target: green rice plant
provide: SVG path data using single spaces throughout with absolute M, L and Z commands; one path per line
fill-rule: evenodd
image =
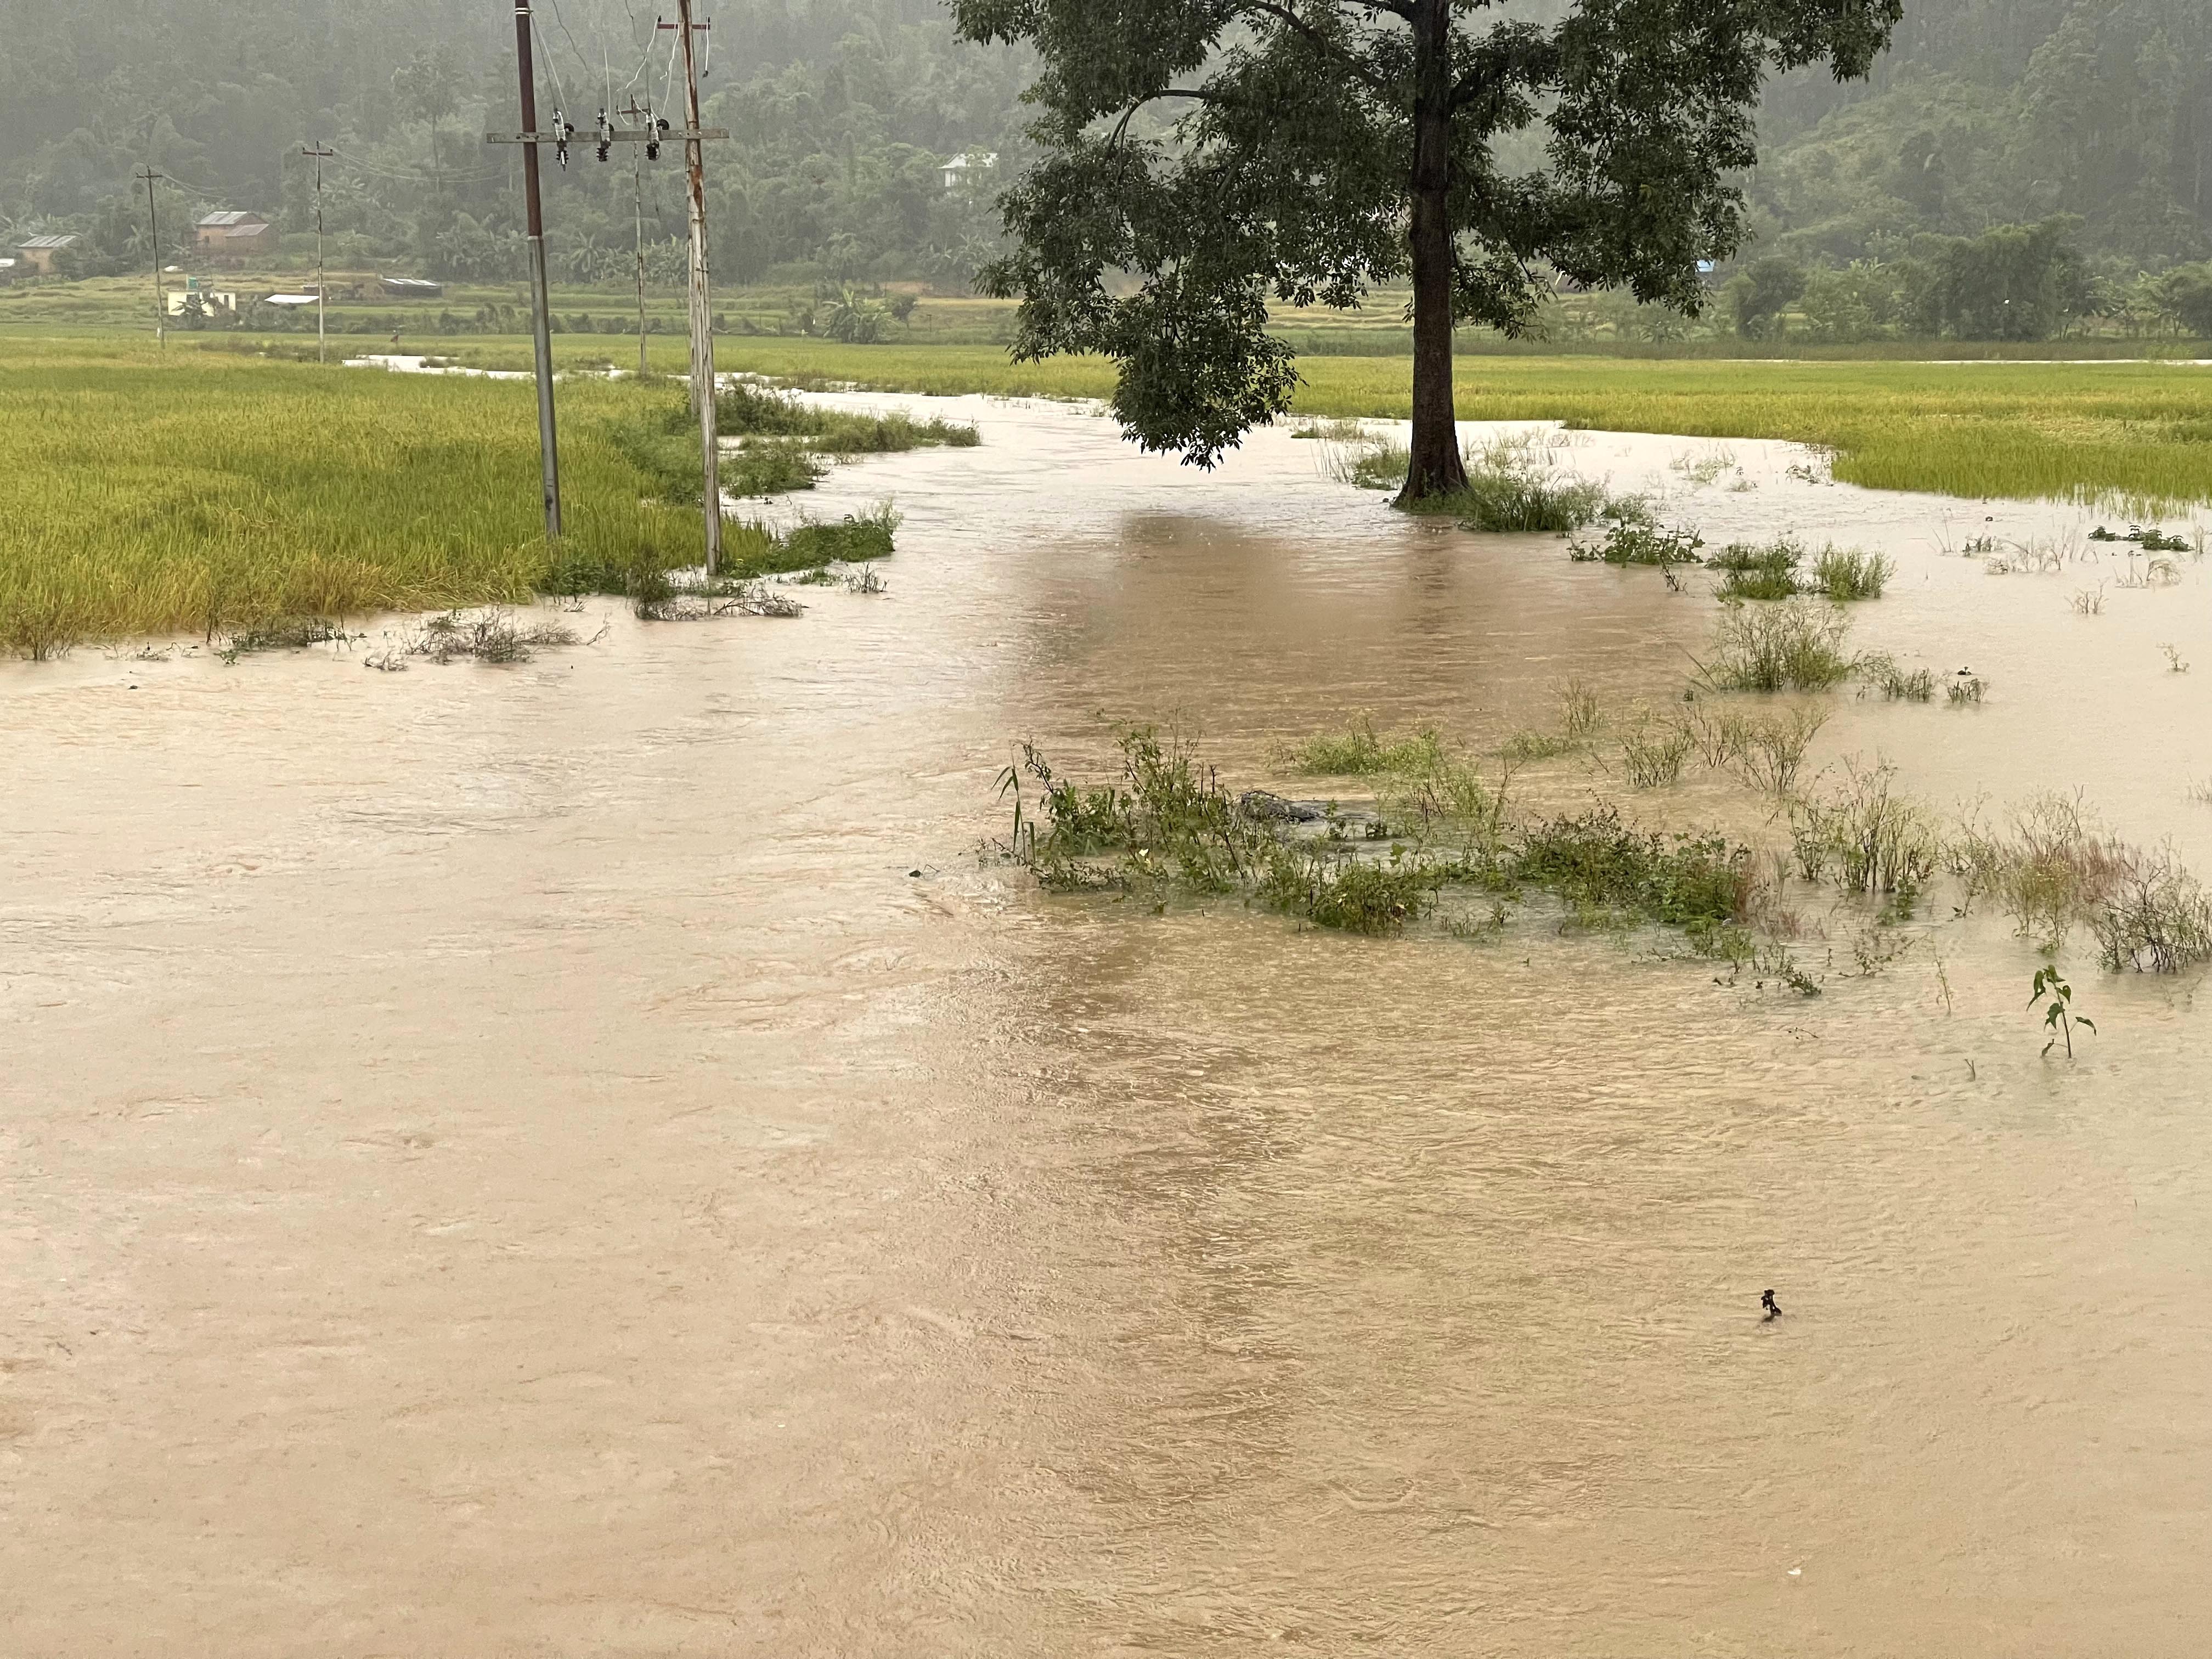
M 1697 740 L 1682 724 L 1656 722 L 1646 716 L 1623 732 L 1620 741 L 1620 762 L 1631 785 L 1640 790 L 1671 786 L 1679 781 L 1682 769 Z
M 1888 653 L 1870 653 L 1861 655 L 1852 665 L 1853 675 L 1862 682 L 1861 697 L 1879 691 L 1887 699 L 1925 702 L 1933 700 L 1936 683 L 1932 671 L 1924 667 L 1906 671 Z
M 1773 605 L 1750 606 L 1739 602 L 1723 605 L 1707 660 L 1698 664 L 1703 681 L 1712 690 L 1771 692 L 1790 690 L 1814 691 L 1827 690 L 1849 676 L 1852 665 L 1841 648 L 1850 622 L 1841 608 L 1801 598 Z
M 1942 850 L 1928 812 L 1917 803 L 1894 792 L 1895 769 L 1884 763 L 1868 768 L 1847 761 L 1844 777 L 1825 793 L 1798 801 L 1791 810 L 1792 844 L 1800 872 L 1808 881 L 1832 878 L 1845 892 L 1898 896 L 1908 901 L 1919 892 L 1936 867 Z
M 980 443 L 980 432 L 971 424 L 931 417 L 917 421 L 903 412 L 876 415 L 810 404 L 789 393 L 738 380 L 720 390 L 716 398 L 716 428 L 725 437 L 805 439 L 818 450 L 835 454 L 900 453 L 927 446 L 972 447 Z M 688 434 L 696 430 L 696 418 L 686 405 L 671 407 L 663 418 L 669 430 Z
M 1370 715 L 1363 713 L 1342 731 L 1319 733 L 1294 746 L 1277 749 L 1273 758 L 1286 770 L 1307 775 L 1332 776 L 1363 776 L 1378 774 L 1419 772 L 1439 764 L 1443 754 L 1441 737 L 1431 727 L 1385 735 L 1377 732 Z
M 1838 548 L 1832 544 L 1824 549 L 1814 562 L 1808 586 L 1836 604 L 1879 599 L 1896 568 L 1894 561 L 1886 556 L 1856 550 Z
M 737 497 L 761 497 L 813 489 L 827 471 L 828 463 L 812 451 L 788 442 L 762 440 L 723 454 L 718 461 L 718 482 L 724 493 Z

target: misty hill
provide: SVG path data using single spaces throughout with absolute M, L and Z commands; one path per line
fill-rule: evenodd
M 337 258 L 459 276 L 507 276 L 519 269 L 515 155 L 484 146 L 482 133 L 514 118 L 511 12 L 438 0 L 118 1 L 94 15 L 56 0 L 0 0 L 0 232 L 79 231 L 78 269 L 120 270 L 145 258 L 145 205 L 130 175 L 149 161 L 167 176 L 163 242 L 176 248 L 190 217 L 223 206 L 270 213 L 295 240 L 313 223 L 301 141 L 320 137 L 337 149 L 325 199 Z M 2204 0 L 1907 0 L 1907 20 L 1870 83 L 1842 87 L 1808 73 L 1777 84 L 1762 119 L 1767 159 L 1749 183 L 1762 254 L 1814 266 L 1905 259 L 1927 240 L 2069 214 L 2089 268 L 2115 277 L 2212 255 L 2212 6 Z M 1015 54 L 957 44 L 939 0 L 716 0 L 708 119 L 735 132 L 710 158 L 718 270 L 726 278 L 920 276 L 957 285 L 991 247 L 990 169 L 947 175 L 945 163 L 969 151 L 1018 164 L 1027 64 Z M 541 106 L 586 127 L 609 95 L 674 114 L 667 35 L 629 0 L 547 0 L 540 8 Z M 632 241 L 633 182 L 625 155 L 602 167 L 580 143 L 567 169 L 549 169 L 549 219 L 557 271 L 571 280 L 626 275 Z M 673 280 L 683 222 L 679 166 L 673 147 L 647 172 L 644 208 L 659 276 Z

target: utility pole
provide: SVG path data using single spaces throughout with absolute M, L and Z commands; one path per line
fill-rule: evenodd
M 152 273 L 156 304 L 155 317 L 157 348 L 166 348 L 166 294 L 161 277 L 157 209 L 155 188 L 155 181 L 164 177 L 148 167 L 141 169 L 136 176 L 145 183 L 149 196 Z
M 717 462 L 711 322 L 706 284 L 702 141 L 728 137 L 726 129 L 700 129 L 690 32 L 708 26 L 689 22 L 689 0 L 683 0 L 690 119 L 683 133 L 674 135 L 665 119 L 652 118 L 640 130 L 615 129 L 602 109 L 594 135 L 599 158 L 605 161 L 614 142 L 641 143 L 652 161 L 664 139 L 678 136 L 685 143 L 691 187 L 691 271 L 692 397 L 702 422 L 707 572 L 711 580 L 719 568 L 722 530 Z M 558 534 L 557 486 L 555 481 L 549 317 L 538 178 L 538 149 L 552 144 L 564 168 L 578 130 L 557 110 L 551 129 L 538 131 L 531 66 L 530 0 L 514 0 L 522 89 L 523 131 L 486 133 L 486 143 L 522 144 L 528 210 L 538 385 L 547 484 L 549 533 Z M 680 27 L 662 22 L 660 30 Z
M 706 507 L 706 574 L 710 582 L 715 576 L 720 561 L 722 528 L 719 487 L 714 350 L 708 289 L 709 270 L 705 213 L 703 161 L 695 31 L 711 26 L 692 24 L 690 0 L 678 0 L 678 21 L 686 82 L 685 160 L 689 194 L 690 242 L 690 292 L 692 398 L 700 422 Z
M 647 347 L 646 264 L 642 241 L 642 168 L 646 151 L 633 149 L 635 230 L 635 275 L 640 340 L 638 375 L 641 380 L 649 374 Z M 639 106 L 635 97 L 618 112 L 634 122 L 643 117 L 647 128 L 653 125 L 650 108 Z M 657 143 L 651 148 L 657 155 Z
M 302 155 L 314 158 L 315 164 L 316 217 L 318 277 L 317 291 L 319 362 L 326 362 L 326 330 L 325 326 L 326 283 L 324 258 L 323 161 L 334 156 L 336 152 L 322 146 L 319 141 L 313 148 L 303 146 Z
M 562 533 L 550 336 L 550 312 L 538 147 L 534 141 L 523 146 L 528 257 L 532 294 L 534 356 L 541 447 L 543 501 L 547 538 L 555 540 Z M 524 131 L 536 137 L 537 122 L 532 56 L 532 19 L 529 0 L 514 0 L 520 92 L 520 112 Z

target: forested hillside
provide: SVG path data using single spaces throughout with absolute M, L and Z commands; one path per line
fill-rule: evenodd
M 165 174 L 163 240 L 174 252 L 191 217 L 213 206 L 258 210 L 298 234 L 313 226 L 313 175 L 298 154 L 302 141 L 320 137 L 340 153 L 325 171 L 325 216 L 336 258 L 403 264 L 447 277 L 504 276 L 520 268 L 517 151 L 484 144 L 483 133 L 515 122 L 512 9 L 435 0 L 227 0 L 217 7 L 173 0 L 118 0 L 96 20 L 59 0 L 0 0 L 0 231 L 81 230 L 80 269 L 118 269 L 144 258 L 148 211 L 131 174 L 149 162 Z M 799 262 L 834 276 L 912 275 L 957 284 L 995 233 L 989 179 L 947 191 L 942 162 L 963 152 L 1009 153 L 1018 144 L 1026 66 L 1012 54 L 957 45 L 938 0 L 720 0 L 698 10 L 714 18 L 706 119 L 734 135 L 709 153 L 710 210 L 720 273 L 739 282 Z M 653 10 L 620 0 L 565 0 L 539 5 L 540 118 L 550 126 L 556 109 L 587 132 L 600 106 L 635 99 L 681 124 L 681 81 L 672 74 L 672 32 L 655 33 Z M 564 168 L 548 163 L 547 226 L 557 270 L 571 277 L 629 274 L 633 243 L 634 173 L 627 149 L 601 165 L 580 142 Z M 681 150 L 671 145 L 646 170 L 647 236 L 670 244 L 684 230 Z M 678 250 L 664 245 L 655 262 L 665 276 L 681 271 Z
M 2087 313 L 2172 318 L 2211 306 L 2212 209 L 2212 4 L 2204 0 L 1911 0 L 1894 48 L 1867 83 L 1840 86 L 1809 73 L 1776 84 L 1763 117 L 1765 161 L 1747 184 L 1759 234 L 1737 264 L 1723 313 L 1748 335 L 1797 331 L 1840 341 L 1897 332 L 2032 336 Z M 481 140 L 514 118 L 512 12 L 501 4 L 328 0 L 118 0 L 94 15 L 56 0 L 0 0 L 0 233 L 76 230 L 79 270 L 125 270 L 146 258 L 146 200 L 131 174 L 149 162 L 165 174 L 163 240 L 173 252 L 199 210 L 234 206 L 272 214 L 294 237 L 313 226 L 311 177 L 297 150 L 312 137 L 336 147 L 325 200 L 336 259 L 449 277 L 508 276 L 520 268 L 515 153 Z M 991 196 L 1021 160 L 1025 60 L 956 43 L 939 0 L 717 0 L 707 118 L 735 135 L 712 150 L 709 171 L 718 273 L 726 280 L 920 278 L 958 288 L 996 236 Z M 669 34 L 629 0 L 545 0 L 539 9 L 541 105 L 588 129 L 601 103 L 635 98 L 674 116 Z M 602 165 L 582 142 L 549 175 L 548 218 L 557 273 L 572 280 L 625 276 L 632 256 L 634 190 L 627 151 Z M 644 213 L 659 280 L 680 273 L 681 163 L 672 146 L 647 171 Z M 948 189 L 945 162 L 969 151 L 1002 158 Z

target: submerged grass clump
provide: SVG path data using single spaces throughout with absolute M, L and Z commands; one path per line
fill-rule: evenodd
M 1712 690 L 1766 692 L 1826 690 L 1850 676 L 1852 664 L 1841 649 L 1850 621 L 1840 607 L 1800 598 L 1773 605 L 1726 605 L 1717 623 L 1709 659 L 1698 664 L 1705 683 Z
M 1883 555 L 1827 544 L 1814 560 L 1809 573 L 1800 570 L 1807 551 L 1796 538 L 1784 535 L 1765 543 L 1730 544 L 1711 561 L 1711 567 L 1725 574 L 1717 594 L 1723 599 L 1778 601 L 1802 594 L 1818 596 L 1839 604 L 1880 598 L 1895 569 L 1894 561 Z
M 1432 911 L 1447 890 L 1470 889 L 1492 903 L 1495 921 L 1474 930 L 1487 937 L 1503 921 L 1496 909 L 1525 888 L 1549 893 L 1568 906 L 1568 925 L 1622 927 L 1644 922 L 1677 926 L 1741 920 L 1751 901 L 1751 853 L 1717 838 L 1667 837 L 1628 825 L 1612 806 L 1517 826 L 1510 820 L 1502 788 L 1467 762 L 1444 754 L 1424 769 L 1391 776 L 1371 818 L 1302 822 L 1272 796 L 1232 793 L 1183 738 L 1137 726 L 1119 733 L 1120 775 L 1107 785 L 1082 785 L 1061 777 L 1032 744 L 1000 775 L 1000 793 L 1012 799 L 1015 823 L 1006 849 L 1050 890 L 1235 896 L 1331 929 L 1392 933 Z
M 1932 819 L 1922 805 L 1894 790 L 1895 769 L 1881 764 L 1867 767 L 1847 762 L 1844 777 L 1823 793 L 1799 802 L 1791 813 L 1792 845 L 1802 876 L 1811 882 L 1832 878 L 1844 890 L 1859 894 L 1900 896 L 1908 901 L 1919 892 L 1936 867 L 1942 849 Z
M 1278 749 L 1273 757 L 1287 770 L 1312 776 L 1357 776 L 1426 770 L 1442 763 L 1442 741 L 1433 727 L 1385 735 L 1378 732 L 1370 716 L 1362 714 L 1343 730 L 1316 734 L 1298 744 Z
M 1538 457 L 1527 444 L 1498 439 L 1465 457 L 1468 482 L 1463 489 L 1423 505 L 1421 510 L 1450 514 L 1467 529 L 1486 532 L 1571 533 L 1599 517 L 1608 503 L 1604 485 L 1558 471 L 1547 455 Z
M 1887 699 L 1925 702 L 1933 700 L 1936 682 L 1932 671 L 1925 667 L 1907 671 L 1887 653 L 1869 653 L 1860 656 L 1853 665 L 1853 673 L 1862 682 L 1861 697 L 1878 692 Z
M 759 521 L 729 525 L 725 532 L 726 569 L 732 579 L 744 580 L 766 576 L 821 571 L 832 564 L 863 562 L 890 556 L 900 517 L 888 501 L 866 514 L 848 514 L 835 524 L 806 520 L 781 533 Z

